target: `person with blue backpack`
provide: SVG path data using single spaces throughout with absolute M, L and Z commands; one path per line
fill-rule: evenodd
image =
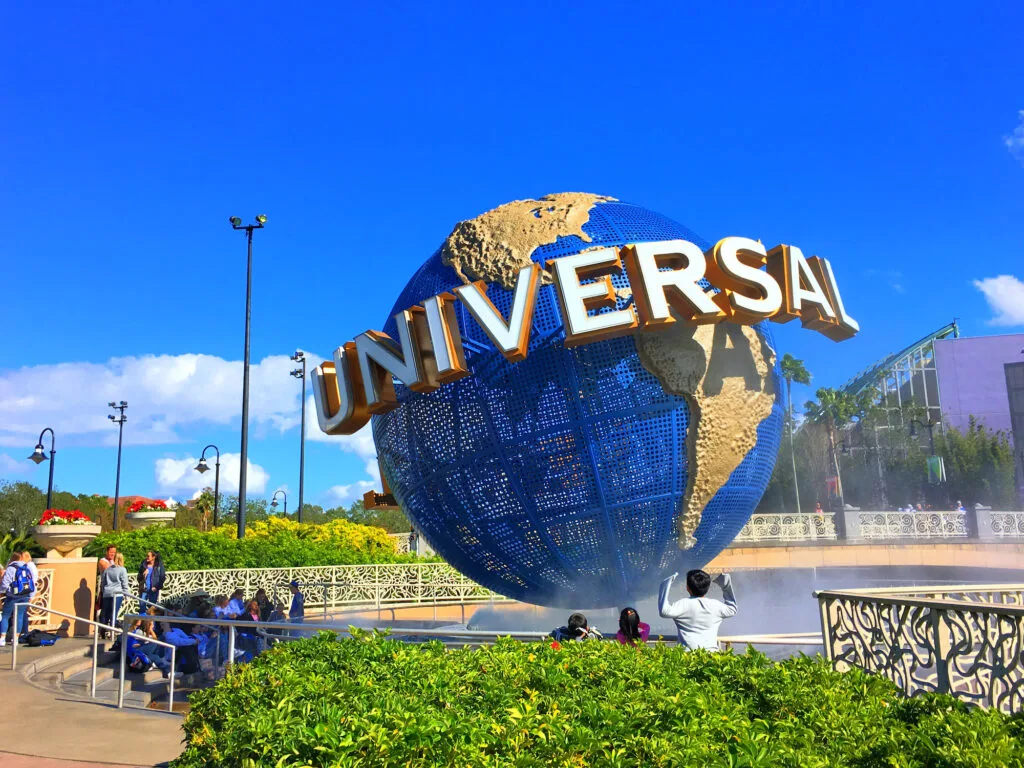
M 6 644 L 8 631 L 16 606 L 27 606 L 18 611 L 18 627 L 11 627 L 12 631 L 22 634 L 27 633 L 28 619 L 28 606 L 35 591 L 36 572 L 29 553 L 14 552 L 0 582 L 0 592 L 5 598 L 3 608 L 0 614 L 0 647 Z M 23 558 L 26 553 L 28 558 Z

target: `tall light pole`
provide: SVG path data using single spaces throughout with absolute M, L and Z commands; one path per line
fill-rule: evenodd
M 278 505 L 277 498 L 280 493 L 284 498 L 284 515 L 287 516 L 287 493 L 282 489 L 278 489 L 274 494 L 272 498 L 271 507 L 275 508 L 275 510 Z
M 299 494 L 297 519 L 301 524 L 302 520 L 304 497 L 304 457 L 306 398 L 306 360 L 302 351 L 297 350 L 290 360 L 301 363 L 301 369 L 292 370 L 290 375 L 302 379 L 301 415 L 300 458 L 299 487 Z
M 248 247 L 244 348 L 242 410 L 238 515 L 237 530 L 237 539 L 244 539 L 245 527 L 248 421 L 250 354 L 251 288 L 252 262 L 252 247 L 253 231 L 264 227 L 268 217 L 262 214 L 256 216 L 254 224 L 242 225 L 240 218 L 234 216 L 229 219 L 233 229 L 246 231 Z
M 216 452 L 215 475 L 215 487 L 214 491 L 215 495 L 213 515 L 213 527 L 217 527 L 218 519 L 219 497 L 219 486 L 220 454 L 219 450 L 214 444 L 210 444 L 203 449 L 200 460 L 194 470 L 202 474 L 209 470 L 208 465 L 206 461 L 205 454 L 208 449 L 213 448 Z
M 123 433 L 123 426 L 127 419 L 125 413 L 128 403 L 122 400 L 119 404 L 114 402 L 107 403 L 109 407 L 119 412 L 119 415 L 110 414 L 108 417 L 114 423 L 119 425 L 119 441 L 118 446 L 114 504 L 113 515 L 113 529 L 118 530 L 119 494 L 119 485 L 121 464 Z
M 41 431 L 37 445 L 32 454 L 28 458 L 33 461 L 38 465 L 47 459 L 44 452 L 43 442 L 43 438 L 46 432 L 49 432 L 51 437 L 49 476 L 46 505 L 46 509 L 52 509 L 52 504 L 53 482 L 55 458 L 55 435 L 52 428 L 47 427 Z

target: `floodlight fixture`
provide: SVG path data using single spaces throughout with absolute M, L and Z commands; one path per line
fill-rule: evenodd
M 232 226 L 236 228 L 239 228 L 241 224 L 241 218 L 236 216 L 231 216 L 229 220 Z

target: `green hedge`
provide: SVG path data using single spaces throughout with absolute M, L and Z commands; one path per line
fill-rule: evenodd
M 113 544 L 124 554 L 127 568 L 132 571 L 138 567 L 149 549 L 159 551 L 168 570 L 289 567 L 378 563 L 416 562 L 415 556 L 395 554 L 393 540 L 381 529 L 340 520 L 319 526 L 286 522 L 254 523 L 243 540 L 237 540 L 232 530 L 221 528 L 208 532 L 187 528 L 169 528 L 155 527 L 102 534 L 90 543 L 84 552 L 87 556 L 102 556 L 107 546 Z
M 176 768 L 211 766 L 473 766 L 787 766 L 794 768 L 834 766 L 1022 766 L 1024 730 L 1020 719 L 966 707 L 948 696 L 930 695 L 906 700 L 891 682 L 857 671 L 835 674 L 824 660 L 802 657 L 776 663 L 753 651 L 743 655 L 688 652 L 662 645 L 636 649 L 612 643 L 566 644 L 557 650 L 546 643 L 523 644 L 505 639 L 492 648 L 447 651 L 440 643 L 414 645 L 357 632 L 355 639 L 336 640 L 328 634 L 277 647 L 248 665 L 238 666 L 214 688 L 195 694 L 184 725 L 188 747 L 173 764 Z

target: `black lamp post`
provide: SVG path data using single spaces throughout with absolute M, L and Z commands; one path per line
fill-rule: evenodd
M 194 470 L 202 474 L 209 470 L 205 457 L 206 451 L 211 448 L 215 450 L 216 454 L 215 471 L 215 487 L 214 491 L 215 495 L 213 515 L 213 527 L 217 527 L 218 521 L 219 497 L 219 484 L 220 454 L 219 450 L 215 445 L 211 444 L 203 449 L 200 460 Z
M 246 484 L 248 428 L 249 377 L 250 369 L 250 336 L 251 302 L 252 245 L 253 231 L 264 227 L 268 217 L 261 214 L 256 216 L 254 224 L 242 225 L 240 217 L 232 216 L 229 220 L 234 230 L 244 230 L 247 235 L 248 252 L 247 263 L 247 282 L 245 320 L 242 410 L 239 489 L 239 500 L 237 530 L 237 539 L 243 539 L 245 530 Z
M 49 432 L 51 437 L 49 476 L 46 505 L 46 509 L 52 509 L 53 480 L 55 457 L 55 435 L 52 428 L 47 427 L 41 431 L 37 445 L 32 454 L 28 458 L 33 461 L 38 465 L 47 459 L 44 452 L 43 442 L 43 438 L 46 432 Z
M 108 417 L 114 423 L 119 425 L 119 438 L 117 458 L 117 462 L 113 516 L 113 529 L 118 530 L 119 496 L 119 485 L 121 464 L 123 433 L 123 426 L 127 419 L 125 413 L 128 403 L 122 400 L 119 404 L 114 402 L 108 403 L 109 407 L 119 412 L 119 415 L 110 414 Z
M 306 396 L 306 360 L 302 351 L 297 350 L 291 358 L 292 361 L 301 363 L 301 369 L 292 370 L 290 375 L 302 379 L 301 417 L 300 456 L 299 491 L 298 510 L 297 518 L 298 522 L 302 522 L 304 491 L 304 456 L 305 430 Z
M 277 501 L 277 497 L 280 493 L 284 498 L 284 506 L 283 511 L 285 516 L 287 516 L 287 494 L 284 490 L 280 489 L 273 494 L 271 505 L 275 510 L 278 505 Z

